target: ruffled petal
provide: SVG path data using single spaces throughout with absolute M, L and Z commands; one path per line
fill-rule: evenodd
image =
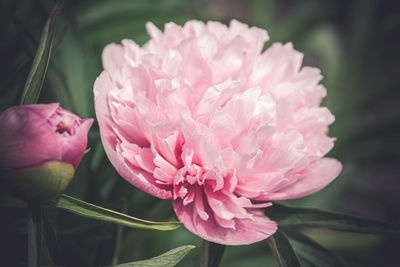
M 335 159 L 327 158 L 323 158 L 309 165 L 305 170 L 305 171 L 296 175 L 295 181 L 277 191 L 273 192 L 257 198 L 259 200 L 269 200 L 274 201 L 288 199 L 298 198 L 306 196 L 316 192 L 322 189 L 334 180 L 338 176 L 342 169 L 342 164 Z
M 96 114 L 100 128 L 102 142 L 107 155 L 114 167 L 122 177 L 135 186 L 148 193 L 158 197 L 167 199 L 172 198 L 172 194 L 171 189 L 165 186 L 156 184 L 152 175 L 132 165 L 122 156 L 120 147 L 118 150 L 118 138 L 116 134 L 113 130 L 113 127 L 118 127 L 113 121 L 110 114 L 109 97 L 109 93 L 113 86 L 110 75 L 105 70 L 96 80 L 94 87 L 95 101 Z
M 271 236 L 277 229 L 277 223 L 271 220 L 261 213 L 255 211 L 248 211 L 252 215 L 252 219 L 233 219 L 234 225 L 234 229 L 232 226 L 232 221 L 222 221 L 221 219 L 217 219 L 213 216 L 203 215 L 203 218 L 197 215 L 198 210 L 191 204 L 184 206 L 181 200 L 175 200 L 173 203 L 174 210 L 178 218 L 185 226 L 188 230 L 208 241 L 228 245 L 243 245 L 250 244 L 264 240 Z M 213 212 L 207 209 L 207 214 L 211 214 Z

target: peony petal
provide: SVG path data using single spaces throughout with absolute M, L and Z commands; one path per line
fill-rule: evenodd
M 214 136 L 216 137 L 222 149 L 230 144 L 232 139 L 238 134 L 236 130 L 236 123 L 235 121 L 228 113 L 221 110 L 217 110 L 212 117 L 209 123 L 209 127 Z
M 162 37 L 162 33 L 160 29 L 159 29 L 151 22 L 147 22 L 146 24 L 146 28 L 147 32 L 149 35 L 153 40 L 158 40 Z
M 215 56 L 211 64 L 211 68 L 213 72 L 213 78 L 214 82 L 219 83 L 229 78 L 236 79 L 239 72 L 243 66 L 245 61 L 246 49 L 247 48 L 245 40 L 241 36 L 237 36 L 237 37 L 220 49 L 218 53 Z
M 105 151 L 111 162 L 120 175 L 132 184 L 144 191 L 160 198 L 172 198 L 172 192 L 162 187 L 155 184 L 154 178 L 136 168 L 132 165 L 128 165 L 127 161 L 117 152 L 116 145 L 118 140 L 116 135 L 111 128 L 114 124 L 110 116 L 109 106 L 107 102 L 109 98 L 108 91 L 113 88 L 113 86 L 108 72 L 103 71 L 94 84 L 95 104 L 97 118 L 100 127 L 101 137 Z
M 53 115 L 59 106 L 58 102 L 50 105 L 28 105 L 11 107 L 0 114 L 0 133 L 1 135 L 0 150 L 1 155 L 6 155 L 0 161 L 0 170 L 5 171 L 32 166 L 42 163 L 48 160 L 62 161 L 62 150 L 58 149 L 60 146 L 60 141 L 52 125 L 46 121 Z
M 251 75 L 248 85 L 249 87 L 260 86 L 265 89 L 264 90 L 268 91 L 275 86 L 281 82 L 289 80 L 294 78 L 299 70 L 302 62 L 303 55 L 292 48 L 294 46 L 290 43 L 283 45 L 279 43 L 276 43 L 266 50 L 255 65 L 255 70 Z
M 248 127 L 248 126 L 252 121 L 253 115 L 254 117 L 255 107 L 254 103 L 259 99 L 261 92 L 261 88 L 253 88 L 246 91 L 240 94 L 235 95 L 231 100 L 226 103 L 222 110 L 228 113 L 236 122 L 236 131 L 240 133 L 241 132 Z
M 231 228 L 222 227 L 216 221 L 214 216 L 210 216 L 206 221 L 197 216 L 193 216 L 194 210 L 193 204 L 183 205 L 181 200 L 173 200 L 173 207 L 178 218 L 185 226 L 188 230 L 208 241 L 228 245 L 243 245 L 258 242 L 264 240 L 273 234 L 277 229 L 277 223 L 258 213 L 252 213 L 252 219 L 234 219 L 235 223 L 235 229 Z M 210 210 L 206 213 L 212 214 Z
M 121 84 L 123 80 L 121 76 L 121 72 L 124 62 L 124 50 L 122 46 L 117 44 L 112 43 L 112 44 L 107 45 L 104 49 L 102 54 L 102 58 L 103 68 L 109 72 L 112 76 L 114 80 L 114 82 L 118 83 L 120 85 Z
M 342 169 L 341 163 L 334 159 L 328 158 L 323 158 L 309 165 L 306 170 L 302 173 L 296 182 L 283 188 L 278 191 L 272 193 L 268 193 L 267 195 L 257 198 L 259 200 L 271 200 L 275 201 L 278 200 L 298 198 L 306 196 L 316 192 L 322 189 L 335 179 L 338 176 Z
M 166 160 L 161 156 L 158 153 L 154 158 L 154 163 L 157 167 L 154 172 L 154 177 L 160 180 L 166 184 L 172 184 L 175 177 L 177 173 L 177 170 L 174 165 L 173 165 Z
M 182 58 L 182 66 L 184 66 L 181 70 L 180 76 L 189 82 L 190 86 L 197 89 L 192 92 L 193 98 L 197 101 L 201 97 L 203 93 L 212 83 L 212 72 L 210 69 L 208 64 L 203 57 L 201 53 L 197 44 L 196 40 L 192 39 L 188 39 L 181 43 L 177 48 L 179 51 Z
M 87 146 L 87 139 L 88 133 L 94 121 L 93 119 L 80 119 L 80 124 L 77 128 L 73 137 L 62 138 L 60 144 L 62 151 L 62 162 L 68 162 L 73 164 L 75 168 L 77 168 L 81 160 L 84 155 L 85 150 Z
M 192 21 L 187 21 L 183 27 L 183 31 L 185 32 L 186 36 L 191 37 L 196 36 L 200 36 L 204 33 L 205 29 L 205 25 L 204 22 L 197 20 L 190 20 Z

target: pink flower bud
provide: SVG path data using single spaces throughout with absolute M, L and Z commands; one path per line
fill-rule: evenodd
M 7 177 L 7 180 L 14 180 L 20 183 L 27 179 L 31 179 L 28 184 L 33 182 L 41 189 L 33 189 L 38 192 L 46 191 L 46 198 L 53 196 L 52 191 L 57 191 L 54 195 L 61 193 L 69 183 L 84 154 L 87 144 L 87 135 L 94 119 L 82 119 L 69 111 L 62 109 L 57 102 L 49 104 L 24 105 L 11 107 L 0 114 L 0 172 L 2 177 Z M 53 181 L 42 182 L 34 182 L 39 177 L 43 177 L 43 179 L 51 179 Z M 17 188 L 25 188 L 22 192 L 33 188 L 24 186 L 18 185 Z M 30 196 L 36 194 L 31 192 L 23 192 Z M 62 179 L 62 181 L 56 182 L 52 179 Z M 58 190 L 52 190 L 53 184 Z M 48 187 L 43 190 L 43 186 Z M 59 172 L 59 178 L 57 178 Z

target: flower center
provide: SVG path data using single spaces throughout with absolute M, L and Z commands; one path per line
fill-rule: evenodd
M 61 122 L 59 122 L 56 127 L 56 132 L 60 134 L 62 134 L 66 132 L 67 133 L 70 135 L 71 135 L 71 129 L 70 125 L 65 124 L 63 121 Z
M 57 110 L 49 119 L 49 123 L 55 128 L 55 132 L 63 136 L 71 136 L 75 134 L 75 129 L 78 124 L 76 120 L 68 113 L 61 110 Z

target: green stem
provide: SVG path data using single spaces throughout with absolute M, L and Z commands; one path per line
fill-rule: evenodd
M 28 238 L 28 266 L 31 267 L 38 267 L 38 263 L 37 252 L 38 254 L 36 237 L 37 233 L 36 224 L 34 217 L 34 205 L 29 205 L 28 210 L 28 222 L 27 226 Z
M 38 205 L 34 208 L 37 208 L 33 211 L 36 212 L 36 216 L 37 220 L 36 224 L 37 230 L 37 235 L 39 239 L 38 242 L 39 245 L 38 250 L 38 261 L 39 267 L 42 263 L 42 258 L 44 250 L 45 245 L 44 242 L 44 234 L 43 216 L 42 209 L 40 205 Z
M 218 244 L 203 240 L 203 244 L 201 254 L 200 263 L 200 267 L 218 267 L 222 259 L 224 251 L 225 251 L 225 245 Z
M 119 259 L 121 248 L 121 243 L 124 226 L 122 225 L 117 225 L 117 228 L 115 246 L 114 253 L 112 261 L 112 265 L 117 265 L 119 261 Z M 128 209 L 128 203 L 125 197 L 121 199 L 122 205 L 122 213 L 127 213 Z

